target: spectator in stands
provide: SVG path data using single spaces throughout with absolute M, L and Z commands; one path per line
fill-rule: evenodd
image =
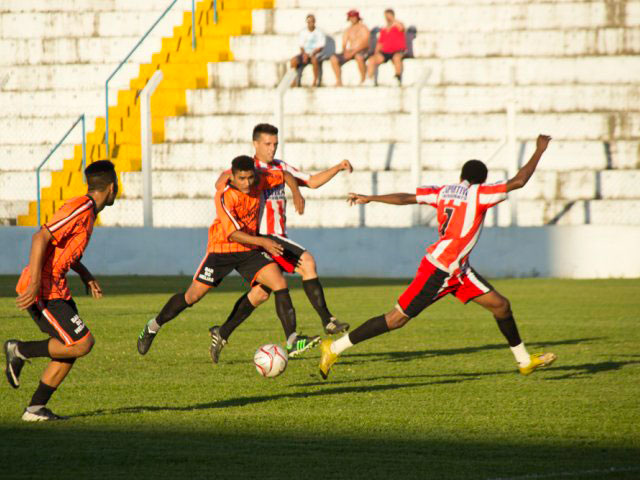
M 313 74 L 314 78 L 313 83 L 314 87 L 319 85 L 319 63 L 321 54 L 325 46 L 326 40 L 325 34 L 316 29 L 316 20 L 314 14 L 309 14 L 306 18 L 307 28 L 302 30 L 299 35 L 299 41 L 300 53 L 291 59 L 291 68 L 298 71 L 297 78 L 293 80 L 292 87 L 300 84 L 301 73 L 305 66 L 311 63 L 313 68 Z
M 379 65 L 391 60 L 395 69 L 395 76 L 400 86 L 402 82 L 402 78 L 403 66 L 402 62 L 407 50 L 406 34 L 404 25 L 396 19 L 394 10 L 389 8 L 385 10 L 384 14 L 386 22 L 386 27 L 381 28 L 378 36 L 374 54 L 368 59 L 367 72 L 368 82 L 374 83 L 374 75 Z
M 358 10 L 350 10 L 347 14 L 347 19 L 351 24 L 343 34 L 342 54 L 333 54 L 330 59 L 336 78 L 336 86 L 342 86 L 341 70 L 341 66 L 349 60 L 355 59 L 358 65 L 361 77 L 361 83 L 364 83 L 366 70 L 365 62 L 369 47 L 370 30 L 363 23 Z

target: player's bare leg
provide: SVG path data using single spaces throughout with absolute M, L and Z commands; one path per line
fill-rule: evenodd
M 363 54 L 360 53 L 355 55 L 355 59 L 357 64 L 360 75 L 360 84 L 364 83 L 366 75 L 366 70 L 365 59 Z
M 301 275 L 302 279 L 303 288 L 307 297 L 321 319 L 325 333 L 330 334 L 334 334 L 349 331 L 349 323 L 340 322 L 329 310 L 325 299 L 324 290 L 318 276 L 315 260 L 310 252 L 306 251 L 300 256 L 300 260 L 295 272 Z
M 403 62 L 403 53 L 399 52 L 396 52 L 392 57 L 392 62 L 394 66 L 395 70 L 395 76 L 397 80 L 399 85 L 401 85 L 402 81 L 403 65 L 402 60 Z
M 28 342 L 8 341 L 5 345 L 5 353 L 7 357 L 7 365 L 11 364 L 20 368 L 7 373 L 11 385 L 15 388 L 19 387 L 18 378 L 22 366 L 27 359 L 43 357 L 51 359 L 41 377 L 39 384 L 22 416 L 22 420 L 33 422 L 38 421 L 59 420 L 63 418 L 50 411 L 46 406 L 48 402 L 70 371 L 76 359 L 86 355 L 90 352 L 95 342 L 93 335 L 89 334 L 74 345 L 67 346 L 55 338 L 45 340 Z M 10 377 L 9 373 L 14 373 L 14 378 Z
M 509 300 L 498 292 L 494 290 L 473 299 L 474 302 L 483 307 L 492 313 L 496 321 L 501 332 L 506 339 L 515 358 L 518 364 L 520 372 L 524 375 L 532 373 L 536 368 L 548 366 L 556 360 L 556 355 L 550 352 L 546 353 L 530 355 L 521 339 L 514 319 Z
M 332 55 L 330 58 L 330 62 L 335 75 L 336 81 L 335 87 L 336 86 L 342 86 L 341 69 L 341 68 L 338 57 L 336 55 Z
M 150 348 L 155 337 L 162 326 L 176 317 L 187 308 L 192 306 L 203 298 L 212 287 L 194 280 L 189 287 L 186 292 L 173 295 L 167 302 L 157 316 L 149 320 L 138 337 L 137 346 L 138 350 L 141 355 L 145 355 Z

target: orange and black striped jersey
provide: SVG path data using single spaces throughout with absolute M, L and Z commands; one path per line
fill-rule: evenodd
M 250 251 L 260 247 L 243 244 L 229 240 L 229 236 L 237 230 L 254 236 L 258 235 L 258 223 L 260 211 L 261 194 L 266 189 L 271 189 L 284 183 L 284 173 L 280 171 L 266 171 L 259 173 L 259 178 L 246 194 L 231 185 L 230 181 L 215 194 L 215 201 L 217 217 L 209 229 L 207 251 L 211 253 L 233 253 Z
M 86 195 L 68 200 L 42 228 L 46 228 L 51 233 L 52 237 L 44 256 L 41 278 L 41 289 L 38 299 L 44 300 L 57 299 L 71 299 L 71 293 L 67 284 L 66 275 L 73 263 L 80 260 L 89 242 L 97 215 L 96 204 L 90 196 Z M 18 294 L 23 293 L 30 281 L 29 266 L 22 271 L 16 290 Z

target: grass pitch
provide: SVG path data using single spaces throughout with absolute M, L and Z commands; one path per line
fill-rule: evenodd
M 49 424 L 25 424 L 18 420 L 34 389 L 46 361 L 38 359 L 24 366 L 21 389 L 13 391 L 5 382 L 0 395 L 0 478 L 290 478 L 543 479 L 568 478 L 639 479 L 640 471 L 640 280 L 581 281 L 532 279 L 494 281 L 495 286 L 511 300 L 522 336 L 530 351 L 552 350 L 560 357 L 552 367 L 525 378 L 517 374 L 513 359 L 491 316 L 475 305 L 463 306 L 452 297 L 435 304 L 405 328 L 357 346 L 345 353 L 326 382 L 317 374 L 318 350 L 290 362 L 285 374 L 274 380 L 260 378 L 252 365 L 253 352 L 261 344 L 282 341 L 282 331 L 271 301 L 257 310 L 234 334 L 215 367 L 208 357 L 208 327 L 223 322 L 244 286 L 234 278 L 162 329 L 147 357 L 138 356 L 135 340 L 145 321 L 158 311 L 170 295 L 187 287 L 189 278 L 107 277 L 100 279 L 106 296 L 98 302 L 83 295 L 76 278 L 71 281 L 81 315 L 98 340 L 92 353 L 80 361 L 49 404 L 55 412 L 73 417 L 68 421 Z M 327 298 L 333 312 L 354 326 L 391 308 L 407 282 L 390 280 L 324 280 Z M 38 339 L 43 337 L 27 314 L 14 308 L 15 277 L 0 277 L 0 338 Z M 301 290 L 298 277 L 290 280 L 300 328 L 307 334 L 320 333 L 320 323 Z

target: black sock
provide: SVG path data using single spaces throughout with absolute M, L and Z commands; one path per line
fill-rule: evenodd
M 32 397 L 31 401 L 29 406 L 35 406 L 46 405 L 49 400 L 53 394 L 56 390 L 56 388 L 45 384 L 41 381 L 40 381 L 38 386 Z
M 280 319 L 287 339 L 296 331 L 296 314 L 290 297 L 289 290 L 285 288 L 274 292 L 276 310 L 277 314 Z
M 510 347 L 514 347 L 522 343 L 515 321 L 512 314 L 509 317 L 502 319 L 495 317 L 499 328 L 501 332 L 507 340 Z
M 18 340 L 17 349 L 20 354 L 26 358 L 46 357 L 50 358 L 48 347 L 49 339 L 45 340 L 37 341 L 30 341 L 24 342 Z
M 233 309 L 225 323 L 220 328 L 219 332 L 223 339 L 227 340 L 233 331 L 247 318 L 251 315 L 255 308 L 248 299 L 248 295 L 246 292 L 235 304 Z
M 184 293 L 178 293 L 171 297 L 162 309 L 156 318 L 157 324 L 161 326 L 168 322 L 180 314 L 184 310 L 189 306 L 186 301 Z
M 326 303 L 323 288 L 318 278 L 302 281 L 303 288 L 310 302 L 322 320 L 323 325 L 327 325 L 331 321 L 332 315 L 328 309 Z
M 389 331 L 384 315 L 371 318 L 348 334 L 349 338 L 354 345 L 363 341 L 385 333 Z

